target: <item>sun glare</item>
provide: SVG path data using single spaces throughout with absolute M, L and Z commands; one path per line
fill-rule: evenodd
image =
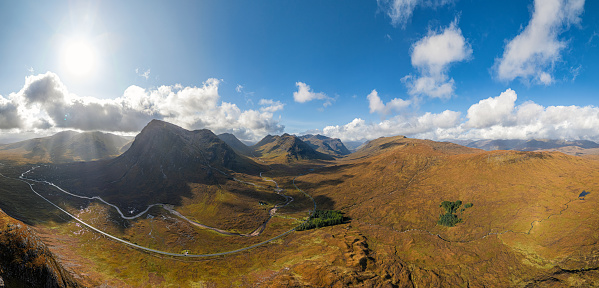
M 67 69 L 69 73 L 78 76 L 84 76 L 88 75 L 94 67 L 95 63 L 95 51 L 91 45 L 84 41 L 72 41 L 67 44 L 64 53 L 65 64 Z

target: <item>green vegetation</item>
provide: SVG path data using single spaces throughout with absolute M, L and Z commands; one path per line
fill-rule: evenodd
M 316 210 L 316 212 L 311 216 L 309 220 L 296 227 L 296 231 L 300 231 L 329 226 L 340 224 L 342 224 L 344 219 L 342 212 L 334 210 Z
M 452 214 L 457 212 L 458 208 L 462 205 L 462 201 L 460 200 L 458 200 L 454 202 L 448 201 L 443 201 L 440 206 L 441 207 L 443 207 L 446 211 L 447 214 Z
M 465 204 L 464 208 L 459 209 L 462 204 L 462 200 L 458 200 L 454 202 L 448 201 L 443 201 L 440 206 L 447 212 L 444 214 L 440 214 L 437 224 L 449 227 L 453 227 L 458 223 L 462 222 L 462 219 L 458 217 L 455 213 L 459 211 L 462 212 L 467 208 L 473 207 L 473 203 L 469 203 Z

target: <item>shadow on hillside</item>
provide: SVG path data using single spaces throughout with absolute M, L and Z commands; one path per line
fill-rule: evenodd
M 0 173 L 11 178 L 0 177 L 0 208 L 8 215 L 13 218 L 23 222 L 28 225 L 34 225 L 47 222 L 64 223 L 70 221 L 70 217 L 57 209 L 34 193 L 28 184 L 16 179 L 20 174 L 30 168 L 20 167 L 15 167 L 3 164 L 0 169 Z M 43 194 L 43 184 L 33 186 L 38 192 Z
M 327 196 L 323 195 L 319 195 L 313 198 L 316 203 L 317 210 L 334 210 L 336 202 L 331 198 Z

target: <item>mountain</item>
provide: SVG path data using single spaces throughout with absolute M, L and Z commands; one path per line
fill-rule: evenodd
M 100 196 L 105 200 L 131 212 L 142 210 L 149 204 L 158 203 L 178 204 L 182 197 L 191 197 L 188 183 L 202 183 L 212 185 L 230 177 L 226 173 L 231 171 L 254 174 L 264 170 L 256 163 L 244 156 L 238 154 L 208 129 L 189 131 L 169 123 L 153 119 L 136 137 L 130 148 L 117 158 L 96 162 L 84 162 L 58 166 L 54 169 L 43 167 L 34 171 L 34 175 L 43 175 L 54 181 L 60 180 L 62 185 L 70 190 L 90 196 Z
M 242 142 L 235 136 L 233 134 L 227 133 L 223 133 L 216 136 L 223 141 L 232 148 L 238 153 L 245 156 L 252 157 L 252 149 L 250 148 Z
M 281 136 L 275 135 L 276 136 L 268 135 L 251 147 L 255 152 L 256 156 L 259 157 L 271 160 L 286 162 L 286 163 L 301 160 L 334 160 L 332 156 L 319 152 L 314 149 L 309 145 L 296 136 L 285 133 Z
M 48 163 L 61 163 L 79 161 L 88 161 L 112 158 L 121 154 L 121 148 L 131 140 L 126 137 L 118 136 L 110 133 L 94 132 L 85 132 L 81 133 L 72 131 L 64 131 L 48 137 L 38 138 L 0 146 L 0 157 L 24 162 L 37 163 L 45 162 Z
M 240 155 L 208 130 L 189 131 L 160 121 L 150 123 L 138 136 L 129 150 L 118 158 L 90 163 L 77 163 L 43 166 L 28 174 L 60 176 L 50 180 L 62 187 L 80 180 L 79 192 L 95 191 L 126 209 L 145 202 L 181 204 L 173 208 L 190 219 L 206 225 L 248 234 L 274 214 L 263 233 L 254 238 L 224 235 L 198 227 L 157 206 L 141 217 L 128 222 L 115 215 L 113 210 L 96 201 L 86 206 L 85 200 L 73 199 L 39 182 L 33 186 L 51 200 L 105 231 L 144 247 L 177 253 L 188 250 L 198 254 L 231 251 L 288 233 L 272 242 L 237 254 L 194 261 L 177 261 L 128 248 L 117 242 L 77 226 L 71 221 L 35 222 L 69 240 L 59 242 L 63 249 L 59 259 L 69 258 L 71 251 L 85 256 L 76 262 L 78 270 L 96 272 L 97 286 L 117 278 L 119 282 L 108 283 L 113 287 L 142 286 L 155 287 L 200 285 L 220 287 L 240 286 L 257 287 L 599 287 L 599 215 L 596 208 L 599 204 L 599 161 L 552 152 L 504 151 L 486 151 L 445 142 L 407 138 L 402 136 L 378 138 L 368 142 L 358 152 L 329 161 L 303 160 L 299 166 L 292 162 L 261 166 Z M 0 201 L 23 206 L 13 210 L 39 216 L 31 200 L 10 201 L 17 197 L 32 197 L 29 186 L 16 179 L 0 177 Z M 342 224 L 289 233 L 313 210 L 339 210 L 344 217 Z M 258 145 L 265 159 L 284 160 L 301 146 L 288 150 L 282 148 L 295 141 L 291 135 L 266 136 Z M 0 164 L 0 173 L 14 178 L 31 168 Z M 116 180 L 119 190 L 111 195 L 100 191 Z M 289 205 L 276 205 L 293 198 Z M 238 181 L 217 171 L 234 175 Z M 266 171 L 263 179 L 257 171 Z
M 62 267 L 53 254 L 40 239 L 33 230 L 23 223 L 12 218 L 0 210 L 0 281 L 3 280 L 5 287 L 81 287 L 66 270 Z
M 592 141 L 584 140 L 576 140 L 572 141 L 564 140 L 537 139 L 527 140 L 521 140 L 516 139 L 512 140 L 482 140 L 465 143 L 466 146 L 485 150 L 489 151 L 494 150 L 507 150 L 530 151 L 557 149 L 565 147 L 578 147 L 584 149 L 590 149 L 599 148 L 599 144 Z
M 342 156 L 347 155 L 351 153 L 346 147 L 339 139 L 335 138 L 331 138 L 324 136 L 320 135 L 316 135 L 306 134 L 308 135 L 299 136 L 299 139 L 311 146 L 315 150 L 322 153 L 334 156 Z

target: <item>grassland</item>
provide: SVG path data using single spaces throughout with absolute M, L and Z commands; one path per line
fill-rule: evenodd
M 44 194 L 75 214 L 105 231 L 144 246 L 176 252 L 209 253 L 230 250 L 261 241 L 301 223 L 313 206 L 310 199 L 294 188 L 292 181 L 316 200 L 318 209 L 339 210 L 352 220 L 348 223 L 317 229 L 295 232 L 261 247 L 229 256 L 203 259 L 177 259 L 157 256 L 129 248 L 77 225 L 28 193 L 27 186 L 17 181 L 0 178 L 0 204 L 11 207 L 11 214 L 31 224 L 62 262 L 88 286 L 108 285 L 120 287 L 197 287 L 263 286 L 269 287 L 308 286 L 365 286 L 394 285 L 400 287 L 524 287 L 528 285 L 543 287 L 586 286 L 599 285 L 598 205 L 599 199 L 599 161 L 552 152 L 483 151 L 445 143 L 396 137 L 374 140 L 365 150 L 335 161 L 299 161 L 291 165 L 272 162 L 267 176 L 275 180 L 294 201 L 271 219 L 264 233 L 256 237 L 227 236 L 195 227 L 158 207 L 152 208 L 146 216 L 130 221 L 124 221 L 105 205 L 65 198 L 51 189 L 40 189 Z M 264 186 L 256 187 L 234 181 L 222 181 L 217 185 L 189 183 L 191 194 L 175 207 L 177 211 L 198 222 L 239 232 L 248 232 L 267 217 L 268 208 L 284 199 L 272 192 L 274 185 L 256 176 L 240 174 L 236 178 Z M 442 201 L 457 199 L 475 204 L 459 216 L 463 221 L 454 227 L 437 225 Z M 0 165 L 0 173 L 17 176 L 23 167 Z M 583 190 L 592 192 L 582 200 L 577 197 Z

